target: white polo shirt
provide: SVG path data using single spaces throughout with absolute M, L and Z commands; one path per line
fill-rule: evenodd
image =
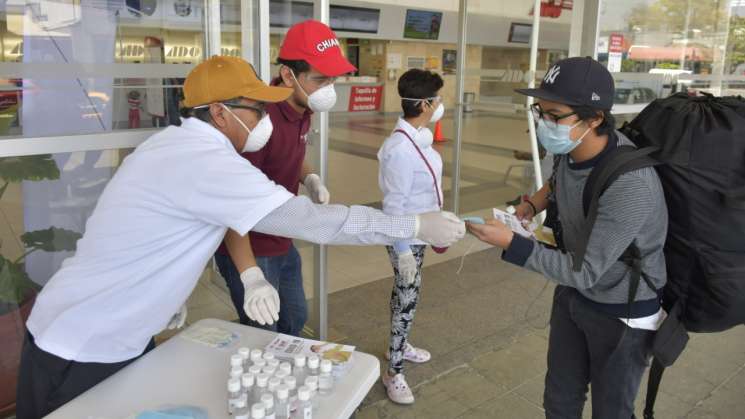
M 193 118 L 187 118 L 180 127 L 171 126 L 149 138 L 127 157 L 103 192 L 72 257 L 66 260 L 38 296 L 27 326 L 39 347 L 62 358 L 82 362 L 112 363 L 131 359 L 142 353 L 151 337 L 164 329 L 172 316 L 189 297 L 204 267 L 222 240 L 228 227 L 244 235 L 260 220 L 294 195 L 277 185 L 237 153 L 227 137 L 210 125 Z

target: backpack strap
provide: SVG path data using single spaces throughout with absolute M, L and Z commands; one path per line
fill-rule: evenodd
M 637 149 L 632 146 L 621 146 L 613 150 L 600 160 L 590 174 L 583 191 L 583 208 L 585 215 L 585 220 L 573 257 L 573 270 L 577 272 L 581 270 L 582 263 L 584 259 L 592 230 L 598 214 L 599 198 L 615 180 L 623 174 L 646 167 L 652 167 L 660 163 L 648 155 L 660 150 L 655 147 L 649 147 Z
M 643 419 L 654 419 L 654 407 L 658 393 L 659 388 L 665 368 L 656 358 L 653 358 L 652 364 L 649 375 L 645 406 L 643 414 Z

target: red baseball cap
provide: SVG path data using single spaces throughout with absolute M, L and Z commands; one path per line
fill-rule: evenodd
M 315 20 L 308 20 L 292 26 L 287 33 L 280 49 L 279 58 L 289 60 L 303 60 L 325 76 L 334 77 L 343 75 L 358 70 L 342 54 L 339 42 L 335 34 L 327 25 Z

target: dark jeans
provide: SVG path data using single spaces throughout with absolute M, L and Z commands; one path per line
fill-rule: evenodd
M 47 415 L 133 362 L 140 357 L 116 363 L 93 363 L 70 361 L 56 356 L 41 349 L 35 344 L 33 336 L 27 332 L 22 351 L 17 390 L 16 411 L 16 419 L 37 419 Z M 155 342 L 151 339 L 143 355 L 155 347 Z
M 597 419 L 626 419 L 633 418 L 634 403 L 645 368 L 649 365 L 652 342 L 655 332 L 630 328 L 618 319 L 604 314 L 589 306 L 576 289 L 558 285 L 555 291 L 550 323 L 550 331 L 548 355 L 548 370 L 545 381 L 544 405 L 547 419 L 581 419 L 589 383 L 592 391 L 592 418 Z
M 233 303 L 239 316 L 240 323 L 255 327 L 295 336 L 299 336 L 307 320 L 307 304 L 303 287 L 301 258 L 295 247 L 291 246 L 289 251 L 284 255 L 264 257 L 256 257 L 257 264 L 262 271 L 266 279 L 279 292 L 280 304 L 279 321 L 271 325 L 261 325 L 249 319 L 243 309 L 244 299 L 244 288 L 239 274 L 230 256 L 217 253 L 215 258 L 219 271 L 225 280 L 230 292 Z

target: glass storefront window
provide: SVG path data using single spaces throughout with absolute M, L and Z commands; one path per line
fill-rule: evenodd
M 206 3 L 194 0 L 161 0 L 146 2 L 130 2 L 108 3 L 103 7 L 91 0 L 70 2 L 42 2 L 31 8 L 9 2 L 0 6 L 0 64 L 15 63 L 22 66 L 11 69 L 20 76 L 0 78 L 0 138 L 27 137 L 105 132 L 115 130 L 161 127 L 179 122 L 178 111 L 183 81 L 189 70 L 208 56 L 206 37 L 208 30 Z M 220 0 L 220 55 L 241 56 L 241 0 Z M 138 70 L 133 64 L 147 65 Z M 246 5 L 253 8 L 255 2 L 249 1 Z M 33 123 L 45 119 L 47 124 Z
M 700 92 L 718 95 L 742 95 L 745 91 L 745 9 L 741 2 L 733 0 L 676 1 L 666 0 L 636 0 L 621 2 L 602 0 L 599 19 L 598 59 L 606 64 L 614 74 L 617 90 L 614 111 L 620 121 L 629 120 L 654 99 L 667 96 L 678 91 Z
M 100 194 L 130 150 L 123 149 L 0 158 L 0 244 L 0 348 L 0 387 L 9 391 L 0 392 L 0 418 L 13 411 L 15 400 L 15 388 L 18 364 L 25 331 L 24 323 L 29 314 L 37 293 L 59 267 L 63 260 L 72 255 L 85 228 L 85 222 L 92 212 Z
M 218 27 L 212 27 L 205 8 L 210 2 L 191 0 L 163 0 L 104 2 L 89 0 L 41 1 L 33 3 L 10 1 L 0 3 L 0 94 L 0 146 L 4 139 L 19 140 L 34 137 L 79 136 L 117 131 L 136 140 L 142 139 L 143 133 L 128 131 L 140 128 L 157 128 L 179 123 L 179 110 L 184 78 L 193 67 L 209 56 L 208 34 L 219 33 L 221 55 L 243 56 L 242 41 L 254 42 L 255 35 L 242 33 L 241 6 L 257 8 L 257 1 L 220 0 Z M 0 354 L 0 418 L 12 413 L 14 408 L 18 358 L 25 331 L 24 324 L 37 293 L 57 270 L 64 259 L 71 256 L 102 191 L 131 149 L 112 149 L 103 138 L 99 150 L 0 158 Z M 232 319 L 236 316 L 208 285 L 208 281 L 201 281 L 194 295 L 197 303 L 190 303 L 193 320 L 207 317 Z M 7 142 L 2 155 L 14 154 Z M 248 12 L 252 19 L 259 14 Z

